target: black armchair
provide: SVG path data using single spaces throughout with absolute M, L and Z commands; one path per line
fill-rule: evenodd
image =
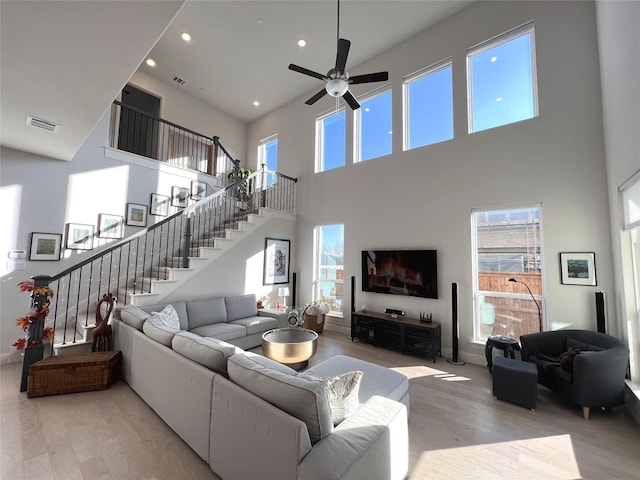
M 538 366 L 538 383 L 558 393 L 582 407 L 584 419 L 588 419 L 590 407 L 613 407 L 624 403 L 625 376 L 628 368 L 629 348 L 617 338 L 598 332 L 583 330 L 558 330 L 521 335 L 522 360 L 534 363 Z M 571 347 L 582 352 L 573 358 L 572 368 L 563 369 L 548 358 L 557 358 Z

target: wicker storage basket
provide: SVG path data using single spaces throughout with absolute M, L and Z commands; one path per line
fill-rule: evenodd
M 304 317 L 304 328 L 312 330 L 318 333 L 322 333 L 323 331 L 325 320 L 326 315 L 323 314 L 321 323 L 318 324 L 317 319 L 317 315 L 313 315 L 305 314 Z
M 27 386 L 27 394 L 28 398 L 51 395 L 82 392 L 107 389 L 119 376 L 119 365 L 121 352 L 117 351 L 96 352 L 74 355 L 62 355 L 49 357 L 33 364 L 29 372 Z

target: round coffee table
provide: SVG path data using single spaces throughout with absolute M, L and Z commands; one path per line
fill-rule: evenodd
M 264 355 L 269 358 L 284 364 L 296 370 L 304 369 L 308 364 L 308 360 L 316 353 L 318 335 L 316 332 L 307 329 L 295 328 L 281 328 L 268 331 L 262 335 L 262 346 Z

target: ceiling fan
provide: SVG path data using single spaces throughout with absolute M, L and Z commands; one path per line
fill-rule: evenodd
M 312 105 L 327 94 L 336 97 L 343 97 L 349 106 L 354 110 L 360 108 L 360 105 L 356 99 L 349 90 L 349 85 L 369 83 L 384 81 L 388 81 L 388 72 L 379 72 L 354 76 L 350 77 L 347 71 L 345 70 L 351 42 L 343 38 L 339 38 L 340 0 L 338 0 L 337 17 L 337 52 L 335 66 L 324 75 L 294 64 L 290 64 L 288 68 L 293 71 L 326 81 L 325 87 L 305 102 L 308 105 Z

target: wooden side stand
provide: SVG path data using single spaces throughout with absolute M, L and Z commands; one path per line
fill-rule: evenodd
M 107 389 L 119 378 L 121 351 L 108 351 L 106 352 L 93 352 L 84 354 L 52 356 L 33 364 L 29 371 L 27 386 L 27 398 L 51 395 L 83 392 Z

